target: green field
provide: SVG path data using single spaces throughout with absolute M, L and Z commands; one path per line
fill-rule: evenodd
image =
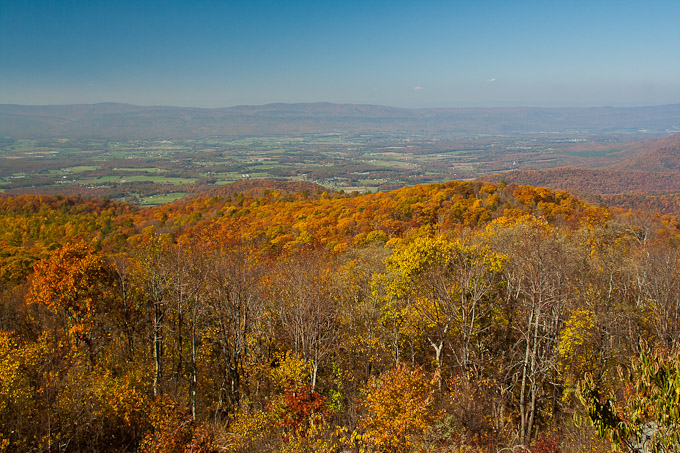
M 105 183 L 111 183 L 113 182 L 122 184 L 132 182 L 150 182 L 156 184 L 186 185 L 192 183 L 196 180 L 192 178 L 166 177 L 160 176 L 134 175 L 136 176 L 117 176 L 114 175 L 110 176 L 104 176 L 91 179 L 80 179 L 76 181 L 80 184 L 89 185 L 93 185 Z
M 186 192 L 175 192 L 171 193 L 158 195 L 151 195 L 147 197 L 142 198 L 139 204 L 143 206 L 156 206 L 164 204 L 175 201 L 182 198 L 186 196 Z
M 79 165 L 81 166 L 66 167 L 60 170 L 64 173 L 79 173 L 91 171 L 99 170 L 103 167 L 99 166 L 92 166 Z
M 113 169 L 114 171 L 127 172 L 129 171 L 134 172 L 138 172 L 159 173 L 163 173 L 168 172 L 168 170 L 154 167 L 145 167 L 141 168 L 129 167 L 117 167 Z

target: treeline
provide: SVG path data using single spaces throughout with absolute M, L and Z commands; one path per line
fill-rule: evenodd
M 0 451 L 245 451 L 530 451 L 534 452 L 603 451 L 632 444 L 647 422 L 656 422 L 659 442 L 675 442 L 678 418 L 658 404 L 675 396 L 673 359 L 680 328 L 680 251 L 674 218 L 636 215 L 590 206 L 566 194 L 532 187 L 453 182 L 369 195 L 287 191 L 285 187 L 186 200 L 150 210 L 107 201 L 69 197 L 5 197 L 0 200 Z M 655 371 L 665 371 L 666 380 L 655 380 Z
M 668 193 L 650 193 L 639 192 L 635 193 L 608 194 L 606 195 L 588 196 L 595 202 L 626 209 L 639 210 L 643 209 L 649 211 L 677 215 L 680 211 L 680 192 Z

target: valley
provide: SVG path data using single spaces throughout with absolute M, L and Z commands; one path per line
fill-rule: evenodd
M 680 105 L 638 108 L 557 109 L 401 109 L 379 106 L 323 103 L 309 104 L 276 104 L 215 109 L 192 109 L 172 107 L 146 107 L 110 103 L 104 104 L 60 106 L 22 106 L 0 105 L 0 192 L 8 194 L 58 194 L 108 198 L 144 206 L 158 205 L 238 181 L 263 179 L 310 182 L 337 191 L 364 193 L 389 190 L 418 184 L 480 179 L 542 185 L 554 189 L 574 191 L 596 203 L 601 195 L 644 193 L 655 197 L 680 191 L 678 138 L 680 127 Z M 675 202 L 666 207 L 657 198 L 643 204 L 669 212 L 675 212 Z M 604 200 L 616 204 L 619 197 Z M 660 179 L 653 172 L 665 172 Z
M 18 139 L 5 138 L 0 144 L 0 190 L 9 194 L 27 193 L 74 194 L 101 196 L 142 205 L 157 205 L 180 198 L 188 194 L 216 188 L 221 185 L 243 180 L 267 179 L 314 182 L 332 190 L 372 192 L 417 184 L 483 178 L 490 174 L 514 170 L 542 170 L 566 166 L 601 167 L 622 161 L 622 151 L 633 140 L 648 138 L 645 134 L 572 135 L 562 134 L 541 134 L 526 136 L 500 136 L 457 134 L 450 136 L 403 133 L 352 134 L 347 133 L 221 137 L 194 139 L 117 140 L 76 138 Z

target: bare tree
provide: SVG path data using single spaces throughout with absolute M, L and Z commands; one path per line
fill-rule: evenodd
M 205 296 L 206 322 L 216 330 L 216 335 L 212 339 L 220 368 L 222 372 L 216 414 L 224 410 L 224 396 L 228 401 L 226 412 L 234 411 L 240 404 L 247 370 L 246 365 L 250 340 L 255 334 L 254 329 L 262 312 L 259 294 L 260 265 L 243 244 L 234 244 L 212 251 L 207 258 L 206 277 L 207 290 Z
M 143 244 L 137 255 L 138 272 L 141 276 L 146 297 L 150 307 L 152 338 L 152 347 L 154 362 L 154 369 L 153 388 L 154 396 L 159 396 L 161 392 L 161 384 L 163 377 L 164 360 L 165 330 L 164 322 L 168 306 L 172 281 L 172 269 L 168 266 L 167 259 L 169 248 L 169 238 L 156 235 L 153 235 L 147 243 Z
M 337 300 L 332 293 L 332 271 L 328 257 L 318 251 L 290 258 L 279 265 L 276 274 L 272 303 L 284 332 L 290 341 L 294 352 L 301 355 L 305 361 L 311 363 L 312 371 L 310 383 L 313 390 L 316 386 L 319 367 L 321 362 L 331 350 L 338 335 Z
M 632 261 L 632 271 L 641 300 L 642 305 L 652 310 L 653 316 L 652 324 L 657 337 L 665 346 L 669 350 L 674 349 L 680 332 L 680 254 L 676 248 L 668 244 L 655 244 L 651 246 L 645 245 L 638 250 Z
M 180 242 L 171 247 L 169 251 L 169 262 L 172 272 L 171 296 L 173 301 L 173 327 L 172 331 L 175 341 L 176 353 L 173 357 L 175 361 L 174 372 L 175 392 L 177 393 L 180 379 L 188 373 L 188 390 L 192 419 L 196 419 L 197 404 L 198 370 L 197 362 L 198 356 L 199 331 L 201 327 L 201 319 L 205 312 L 202 305 L 206 278 L 206 265 L 205 254 L 193 244 L 186 245 Z M 185 346 L 185 336 L 188 336 L 189 345 Z M 189 350 L 185 353 L 186 346 Z
M 505 267 L 504 278 L 506 285 L 505 303 L 509 318 L 515 320 L 511 325 L 516 334 L 514 345 L 508 358 L 506 371 L 511 379 L 511 389 L 517 389 L 520 423 L 518 431 L 519 442 L 526 446 L 535 434 L 536 417 L 540 406 L 552 401 L 555 406 L 559 388 L 555 379 L 557 346 L 574 267 L 564 238 L 548 227 L 540 224 L 519 224 L 503 234 L 510 233 L 511 241 L 503 245 L 510 258 L 509 264 Z

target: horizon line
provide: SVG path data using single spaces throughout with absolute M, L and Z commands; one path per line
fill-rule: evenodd
M 607 105 L 573 106 L 560 106 L 524 105 L 512 106 L 476 106 L 472 105 L 463 107 L 405 107 L 383 104 L 320 101 L 306 102 L 273 102 L 261 104 L 241 104 L 218 107 L 203 107 L 182 105 L 160 104 L 136 104 L 127 102 L 107 101 L 99 101 L 101 102 L 56 104 L 36 104 L 0 103 L 0 106 L 35 107 L 67 107 L 82 106 L 115 105 L 149 108 L 167 108 L 213 110 L 219 110 L 250 107 L 264 107 L 282 105 L 292 106 L 313 105 L 379 107 L 403 110 L 468 110 L 481 109 L 486 110 L 495 109 L 500 110 L 523 109 L 620 109 L 653 108 L 675 106 L 679 107 L 680 103 L 652 104 L 619 106 Z

